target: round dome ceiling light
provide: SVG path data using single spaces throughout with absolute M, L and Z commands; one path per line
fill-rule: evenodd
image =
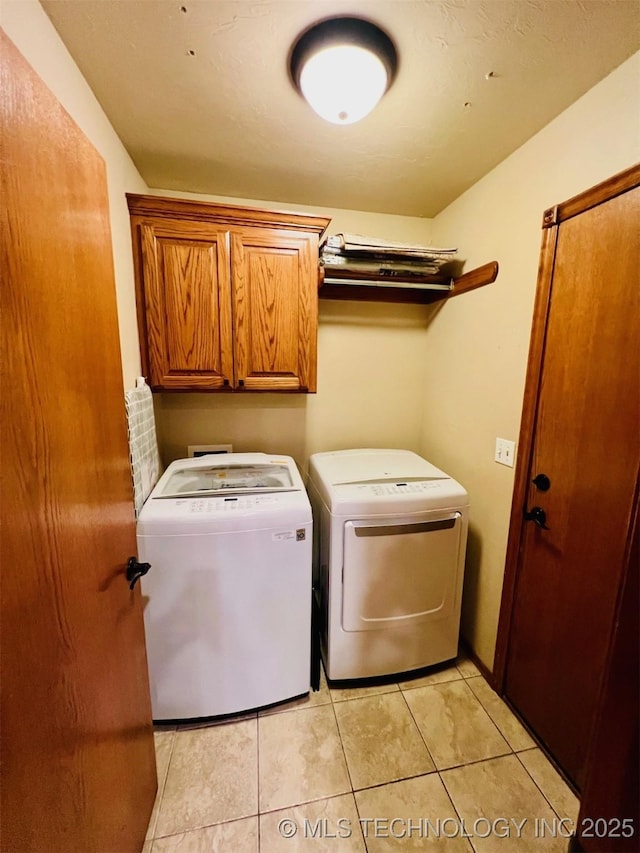
M 289 64 L 290 74 L 295 86 L 317 114 L 328 121 L 338 124 L 352 124 L 370 113 L 390 86 L 397 70 L 397 52 L 389 36 L 371 22 L 354 17 L 341 17 L 320 22 L 302 33 L 292 48 Z

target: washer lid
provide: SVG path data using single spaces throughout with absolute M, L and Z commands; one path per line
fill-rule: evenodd
M 274 459 L 262 454 L 225 454 L 224 457 L 201 457 L 197 459 L 178 460 L 171 465 L 152 495 L 153 499 L 162 498 L 197 497 L 227 495 L 242 495 L 292 491 L 300 488 L 300 484 L 294 481 L 292 473 L 292 460 L 288 457 Z
M 288 456 L 257 453 L 237 453 L 177 460 L 169 466 L 145 503 L 138 518 L 137 529 L 138 536 L 202 534 L 274 528 L 277 534 L 284 531 L 293 535 L 303 525 L 311 522 L 311 509 L 306 491 L 294 460 Z

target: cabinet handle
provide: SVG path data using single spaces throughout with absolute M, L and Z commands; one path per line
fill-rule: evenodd
M 243 387 L 245 383 L 245 380 L 243 379 L 239 379 L 238 381 L 238 385 L 241 387 Z
M 228 378 L 224 378 L 223 381 L 223 385 L 225 386 L 229 386 L 229 380 Z

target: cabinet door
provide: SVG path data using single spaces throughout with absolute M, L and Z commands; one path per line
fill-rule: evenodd
M 231 332 L 231 306 L 229 276 L 228 232 L 190 222 L 180 223 L 141 223 L 142 266 L 143 271 L 148 368 L 150 385 L 157 389 L 215 389 L 233 385 L 233 362 Z
M 231 235 L 231 248 L 235 349 L 236 387 L 252 390 L 316 391 L 317 305 L 317 235 L 267 229 L 235 229 Z

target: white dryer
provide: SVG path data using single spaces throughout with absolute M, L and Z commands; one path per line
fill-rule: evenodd
M 468 495 L 460 484 L 419 456 L 407 450 L 359 449 L 315 454 L 310 458 L 308 488 L 314 513 L 314 588 L 320 616 L 321 648 L 327 675 L 330 679 L 354 679 L 408 671 L 452 659 L 457 655 L 462 588 L 468 521 Z
M 305 487 L 291 457 L 249 453 L 184 459 L 172 463 L 157 484 L 139 515 L 137 530 L 139 560 L 151 563 L 151 570 L 142 580 L 145 628 L 154 720 L 174 720 L 224 715 L 275 703 L 310 691 L 312 513 Z

